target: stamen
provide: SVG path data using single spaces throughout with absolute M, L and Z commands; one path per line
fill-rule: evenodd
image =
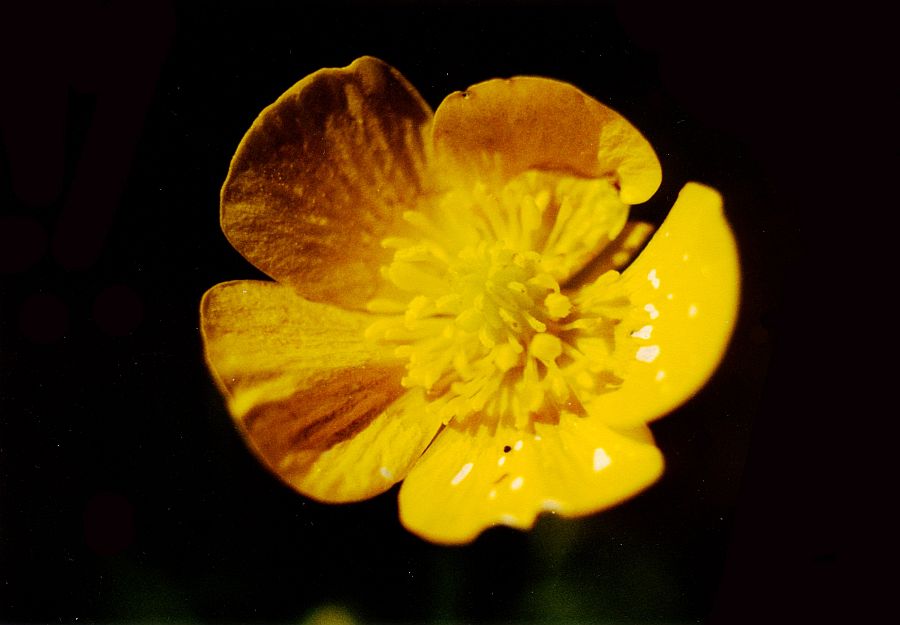
M 475 418 L 494 425 L 501 420 L 528 429 L 534 418 L 550 419 L 564 410 L 583 410 L 580 394 L 601 392 L 617 380 L 617 369 L 636 356 L 632 350 L 627 358 L 615 359 L 617 327 L 624 318 L 629 303 L 613 289 L 619 274 L 610 272 L 572 298 L 562 292 L 557 278 L 582 262 L 586 239 L 593 241 L 614 235 L 628 208 L 611 201 L 607 182 L 528 171 L 497 190 L 478 182 L 468 191 L 457 189 L 403 215 L 410 227 L 408 236 L 383 239 L 382 247 L 394 250 L 392 261 L 381 270 L 385 277 L 410 296 L 409 300 L 385 298 L 369 301 L 368 311 L 389 316 L 376 321 L 365 331 L 368 340 L 385 344 L 393 355 L 407 362 L 403 386 L 423 389 L 429 394 L 429 410 L 444 422 Z M 637 324 L 635 338 L 647 333 Z

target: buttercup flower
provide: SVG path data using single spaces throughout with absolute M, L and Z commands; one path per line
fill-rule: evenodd
M 620 502 L 651 484 L 662 472 L 663 459 L 646 424 L 682 404 L 708 379 L 723 354 L 737 311 L 739 271 L 735 245 L 716 190 L 688 183 L 657 233 L 645 223 L 628 221 L 629 206 L 649 199 L 661 181 L 660 165 L 649 143 L 622 117 L 567 83 L 532 77 L 488 81 L 448 96 L 434 113 L 396 69 L 367 56 L 342 69 L 323 69 L 298 82 L 256 119 L 235 153 L 221 196 L 221 225 L 232 246 L 276 281 L 237 281 L 216 285 L 202 298 L 201 317 L 207 362 L 248 445 L 271 470 L 301 494 L 329 503 L 371 498 L 403 480 L 399 493 L 400 520 L 413 532 L 438 543 L 465 543 L 493 524 L 528 529 L 543 510 L 566 516 L 585 515 Z

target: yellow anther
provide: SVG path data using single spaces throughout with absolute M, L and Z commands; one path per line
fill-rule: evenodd
M 457 316 L 455 320 L 456 324 L 461 328 L 469 332 L 476 332 L 481 327 L 484 322 L 484 315 L 479 311 L 473 308 L 469 308 Z
M 547 328 L 546 324 L 545 324 L 526 311 L 523 315 L 531 328 L 538 332 L 545 332 Z
M 486 326 L 482 326 L 479 331 L 478 336 L 479 340 L 484 347 L 489 349 L 493 347 L 497 342 L 491 335 L 490 331 Z
M 445 295 L 437 299 L 435 303 L 438 311 L 442 313 L 450 311 L 457 307 L 462 298 L 459 293 L 454 292 L 447 295 Z
M 498 312 L 500 316 L 507 325 L 512 329 L 517 332 L 521 330 L 521 325 L 519 322 L 510 312 L 503 308 L 499 308 Z
M 405 318 L 407 322 L 410 322 L 428 316 L 434 312 L 434 306 L 432 300 L 425 296 L 420 295 L 411 300 L 405 313 Z
M 388 268 L 388 278 L 398 287 L 406 291 L 422 293 L 439 297 L 447 293 L 450 289 L 449 285 L 441 278 L 419 268 L 417 264 L 401 261 L 395 261 Z
M 560 319 L 567 316 L 571 312 L 572 305 L 568 297 L 559 293 L 552 293 L 544 299 L 544 304 L 551 318 L 556 319 Z
M 557 292 L 560 290 L 559 286 L 555 279 L 549 273 L 539 273 L 528 280 L 528 283 L 533 285 Z
M 562 344 L 559 338 L 551 334 L 543 333 L 535 335 L 532 339 L 529 349 L 530 353 L 536 358 L 545 363 L 555 362 L 553 361 L 562 354 Z
M 366 328 L 364 335 L 367 340 L 377 340 L 384 337 L 388 329 L 395 327 L 397 323 L 395 319 L 379 319 Z
M 533 196 L 530 195 L 523 197 L 520 205 L 521 217 L 523 228 L 527 233 L 537 229 L 540 225 L 541 221 L 541 210 L 538 206 Z
M 503 372 L 507 371 L 519 363 L 520 356 L 512 346 L 509 343 L 495 346 L 493 350 L 494 363 Z
M 519 294 L 523 295 L 527 295 L 527 290 L 525 285 L 520 282 L 512 281 L 507 284 L 507 288 L 512 291 Z

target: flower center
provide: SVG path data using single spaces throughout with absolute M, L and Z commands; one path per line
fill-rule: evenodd
M 613 341 L 613 328 L 623 314 L 616 306 L 585 316 L 584 312 L 597 306 L 578 307 L 561 289 L 554 275 L 568 259 L 559 253 L 538 252 L 533 248 L 548 241 L 543 215 L 560 207 L 548 192 L 535 192 L 530 184 L 504 188 L 500 201 L 488 206 L 478 200 L 479 188 L 467 195 L 449 193 L 441 198 L 438 212 L 407 211 L 405 217 L 418 236 L 385 239 L 381 244 L 395 250 L 392 262 L 381 269 L 384 276 L 408 297 L 369 302 L 371 312 L 394 313 L 373 323 L 366 332 L 369 339 L 394 346 L 394 354 L 408 362 L 402 384 L 408 388 L 422 388 L 429 394 L 430 409 L 439 411 L 444 423 L 476 416 L 495 422 L 504 418 L 517 427 L 525 427 L 534 417 L 553 418 L 562 408 L 576 412 L 584 411 L 572 386 L 595 385 L 595 376 L 584 376 L 585 370 L 609 369 L 608 350 L 598 349 L 596 341 Z

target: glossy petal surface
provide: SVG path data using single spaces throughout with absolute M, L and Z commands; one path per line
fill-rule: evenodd
M 403 483 L 399 499 L 401 519 L 410 530 L 434 542 L 450 544 L 470 541 L 485 529 L 494 525 L 504 525 L 524 529 L 531 527 L 540 512 L 552 512 L 567 516 L 583 515 L 614 505 L 634 495 L 657 479 L 663 468 L 662 455 L 654 445 L 648 429 L 642 428 L 627 432 L 618 432 L 606 427 L 598 419 L 577 417 L 564 412 L 558 424 L 537 423 L 533 433 L 502 427 L 493 433 L 487 427 L 465 428 L 452 424 L 442 432 Z
M 344 69 L 323 69 L 301 80 L 259 115 L 237 149 L 221 194 L 221 224 L 232 245 L 257 267 L 308 298 L 356 308 L 379 293 L 378 267 L 390 256 L 380 245 L 382 238 L 401 229 L 402 212 L 412 206 L 424 187 L 425 133 L 431 123 L 431 111 L 415 90 L 395 69 L 376 59 L 363 57 Z
M 588 411 L 613 427 L 631 427 L 659 418 L 689 399 L 710 377 L 723 355 L 736 319 L 739 299 L 740 270 L 735 240 L 722 212 L 722 198 L 714 189 L 690 182 L 681 192 L 669 215 L 647 246 L 621 276 L 616 292 L 630 299 L 630 313 L 617 328 L 617 355 L 620 359 L 622 383 L 616 391 L 581 398 Z
M 201 320 L 207 360 L 228 400 L 228 407 L 252 447 L 270 469 L 302 493 L 323 501 L 350 501 L 375 496 L 403 477 L 433 436 L 439 424 L 422 417 L 424 401 L 420 392 L 406 391 L 398 384 L 403 367 L 363 341 L 363 332 L 372 317 L 304 300 L 286 287 L 274 283 L 242 281 L 221 284 L 208 291 L 201 306 Z M 372 444 L 376 440 L 394 445 Z
M 622 116 L 567 83 L 538 77 L 517 77 L 509 79 L 489 80 L 448 96 L 435 112 L 434 141 L 439 158 L 445 158 L 460 171 L 491 177 L 497 172 L 507 179 L 532 169 L 566 172 L 587 178 L 608 177 L 618 185 L 622 201 L 629 205 L 643 202 L 655 192 L 661 182 L 661 169 L 653 149 L 642 135 Z

